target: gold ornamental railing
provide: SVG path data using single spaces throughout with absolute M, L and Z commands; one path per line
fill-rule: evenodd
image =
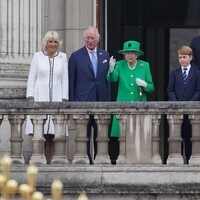
M 45 200 L 45 196 L 40 192 L 36 190 L 36 185 L 38 172 L 38 168 L 34 165 L 32 165 L 28 166 L 27 171 L 27 183 L 24 183 L 19 185 L 17 181 L 18 180 L 10 179 L 10 172 L 12 164 L 12 160 L 11 159 L 8 155 L 4 155 L 1 160 L 0 162 L 1 166 L 0 183 L 0 200 L 4 200 L 15 199 L 15 196 L 20 196 L 20 199 L 27 200 Z M 52 198 L 46 200 L 62 200 L 62 193 L 63 185 L 61 181 L 57 179 L 56 179 L 52 182 L 51 189 Z M 88 200 L 87 196 L 85 193 L 81 193 L 78 198 L 77 200 Z

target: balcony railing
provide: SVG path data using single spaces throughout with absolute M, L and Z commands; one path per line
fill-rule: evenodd
M 97 139 L 98 149 L 95 164 L 106 164 L 110 163 L 110 158 L 108 154 L 108 145 L 109 141 L 108 130 L 112 115 L 116 114 L 120 124 L 121 134 L 119 141 L 120 149 L 117 164 L 163 164 L 163 159 L 161 156 L 161 144 L 168 142 L 168 148 L 166 164 L 183 164 L 184 160 L 181 154 L 181 126 L 184 114 L 188 114 L 192 127 L 192 154 L 189 164 L 200 164 L 200 103 L 198 102 L 107 102 L 42 102 L 31 103 L 24 100 L 2 100 L 0 103 L 0 125 L 4 119 L 4 116 L 7 116 L 11 127 L 10 148 L 10 155 L 14 162 L 19 163 L 24 163 L 24 159 L 22 155 L 23 135 L 23 131 L 22 126 L 27 115 L 31 116 L 34 129 L 33 139 L 32 137 L 33 151 L 30 160 L 31 163 L 38 163 L 45 164 L 44 149 L 43 125 L 48 115 L 52 115 L 55 128 L 55 151 L 52 163 L 62 163 L 66 164 L 71 162 L 74 164 L 88 164 L 87 152 L 86 148 L 87 136 L 86 132 L 88 119 L 90 114 L 94 114 L 98 128 L 98 135 Z M 75 152 L 70 162 L 66 154 L 66 149 L 67 139 L 71 136 L 67 137 L 62 126 L 68 122 L 69 133 L 74 132 L 75 149 L 67 149 L 70 151 Z M 169 127 L 169 136 L 167 141 L 162 141 L 164 137 L 161 137 L 161 120 L 165 118 Z M 75 125 L 73 130 L 70 125 L 73 121 Z M 1 141 L 0 145 L 3 145 Z

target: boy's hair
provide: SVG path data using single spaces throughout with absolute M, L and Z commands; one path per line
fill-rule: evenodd
M 177 52 L 177 54 L 187 55 L 192 56 L 192 49 L 188 46 L 183 46 L 179 48 Z

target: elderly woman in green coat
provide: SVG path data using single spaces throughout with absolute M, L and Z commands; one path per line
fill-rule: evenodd
M 109 62 L 110 68 L 107 75 L 107 79 L 111 82 L 118 82 L 118 88 L 117 101 L 121 102 L 126 101 L 147 101 L 147 93 L 155 90 L 150 70 L 149 63 L 138 59 L 138 57 L 144 54 L 140 49 L 140 43 L 136 41 L 128 41 L 123 44 L 123 49 L 118 52 L 123 54 L 125 59 L 116 62 L 112 55 Z M 114 116 L 111 131 L 111 137 L 120 137 L 120 128 L 116 116 Z

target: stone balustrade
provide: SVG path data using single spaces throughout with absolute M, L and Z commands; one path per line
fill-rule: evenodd
M 97 139 L 98 147 L 98 152 L 95 160 L 95 164 L 110 164 L 110 159 L 108 152 L 108 147 L 109 139 L 108 135 L 109 125 L 111 121 L 111 115 L 116 114 L 120 124 L 121 134 L 119 141 L 120 149 L 117 164 L 163 164 L 163 160 L 161 154 L 161 144 L 167 142 L 169 147 L 168 157 L 166 163 L 169 164 L 183 164 L 184 162 L 181 153 L 181 125 L 183 118 L 183 114 L 188 114 L 191 121 L 193 134 L 191 139 L 192 143 L 192 155 L 190 160 L 190 164 L 196 164 L 200 163 L 200 151 L 199 147 L 200 143 L 200 102 L 108 102 L 54 102 L 50 103 L 46 102 L 38 102 L 32 103 L 25 100 L 0 100 L 0 126 L 4 120 L 4 116 L 8 116 L 8 120 L 11 128 L 10 147 L 10 154 L 14 163 L 25 163 L 22 155 L 23 137 L 23 131 L 22 126 L 27 114 L 31 116 L 34 129 L 33 139 L 32 137 L 33 151 L 30 159 L 30 163 L 36 163 L 45 164 L 44 149 L 43 125 L 48 115 L 52 115 L 55 128 L 55 152 L 52 163 L 65 164 L 72 162 L 74 164 L 88 164 L 86 145 L 87 139 L 86 135 L 87 123 L 90 114 L 94 114 L 98 128 L 98 135 Z M 162 128 L 160 123 L 163 117 L 167 119 L 169 130 L 169 136 L 168 141 L 162 141 L 161 132 Z M 73 131 L 73 139 L 75 146 L 75 150 L 68 148 L 69 151 L 74 152 L 71 160 L 66 154 L 66 147 L 67 141 L 72 134 Z M 69 137 L 65 136 L 64 125 L 68 123 Z M 72 121 L 74 124 L 74 128 L 71 128 Z

